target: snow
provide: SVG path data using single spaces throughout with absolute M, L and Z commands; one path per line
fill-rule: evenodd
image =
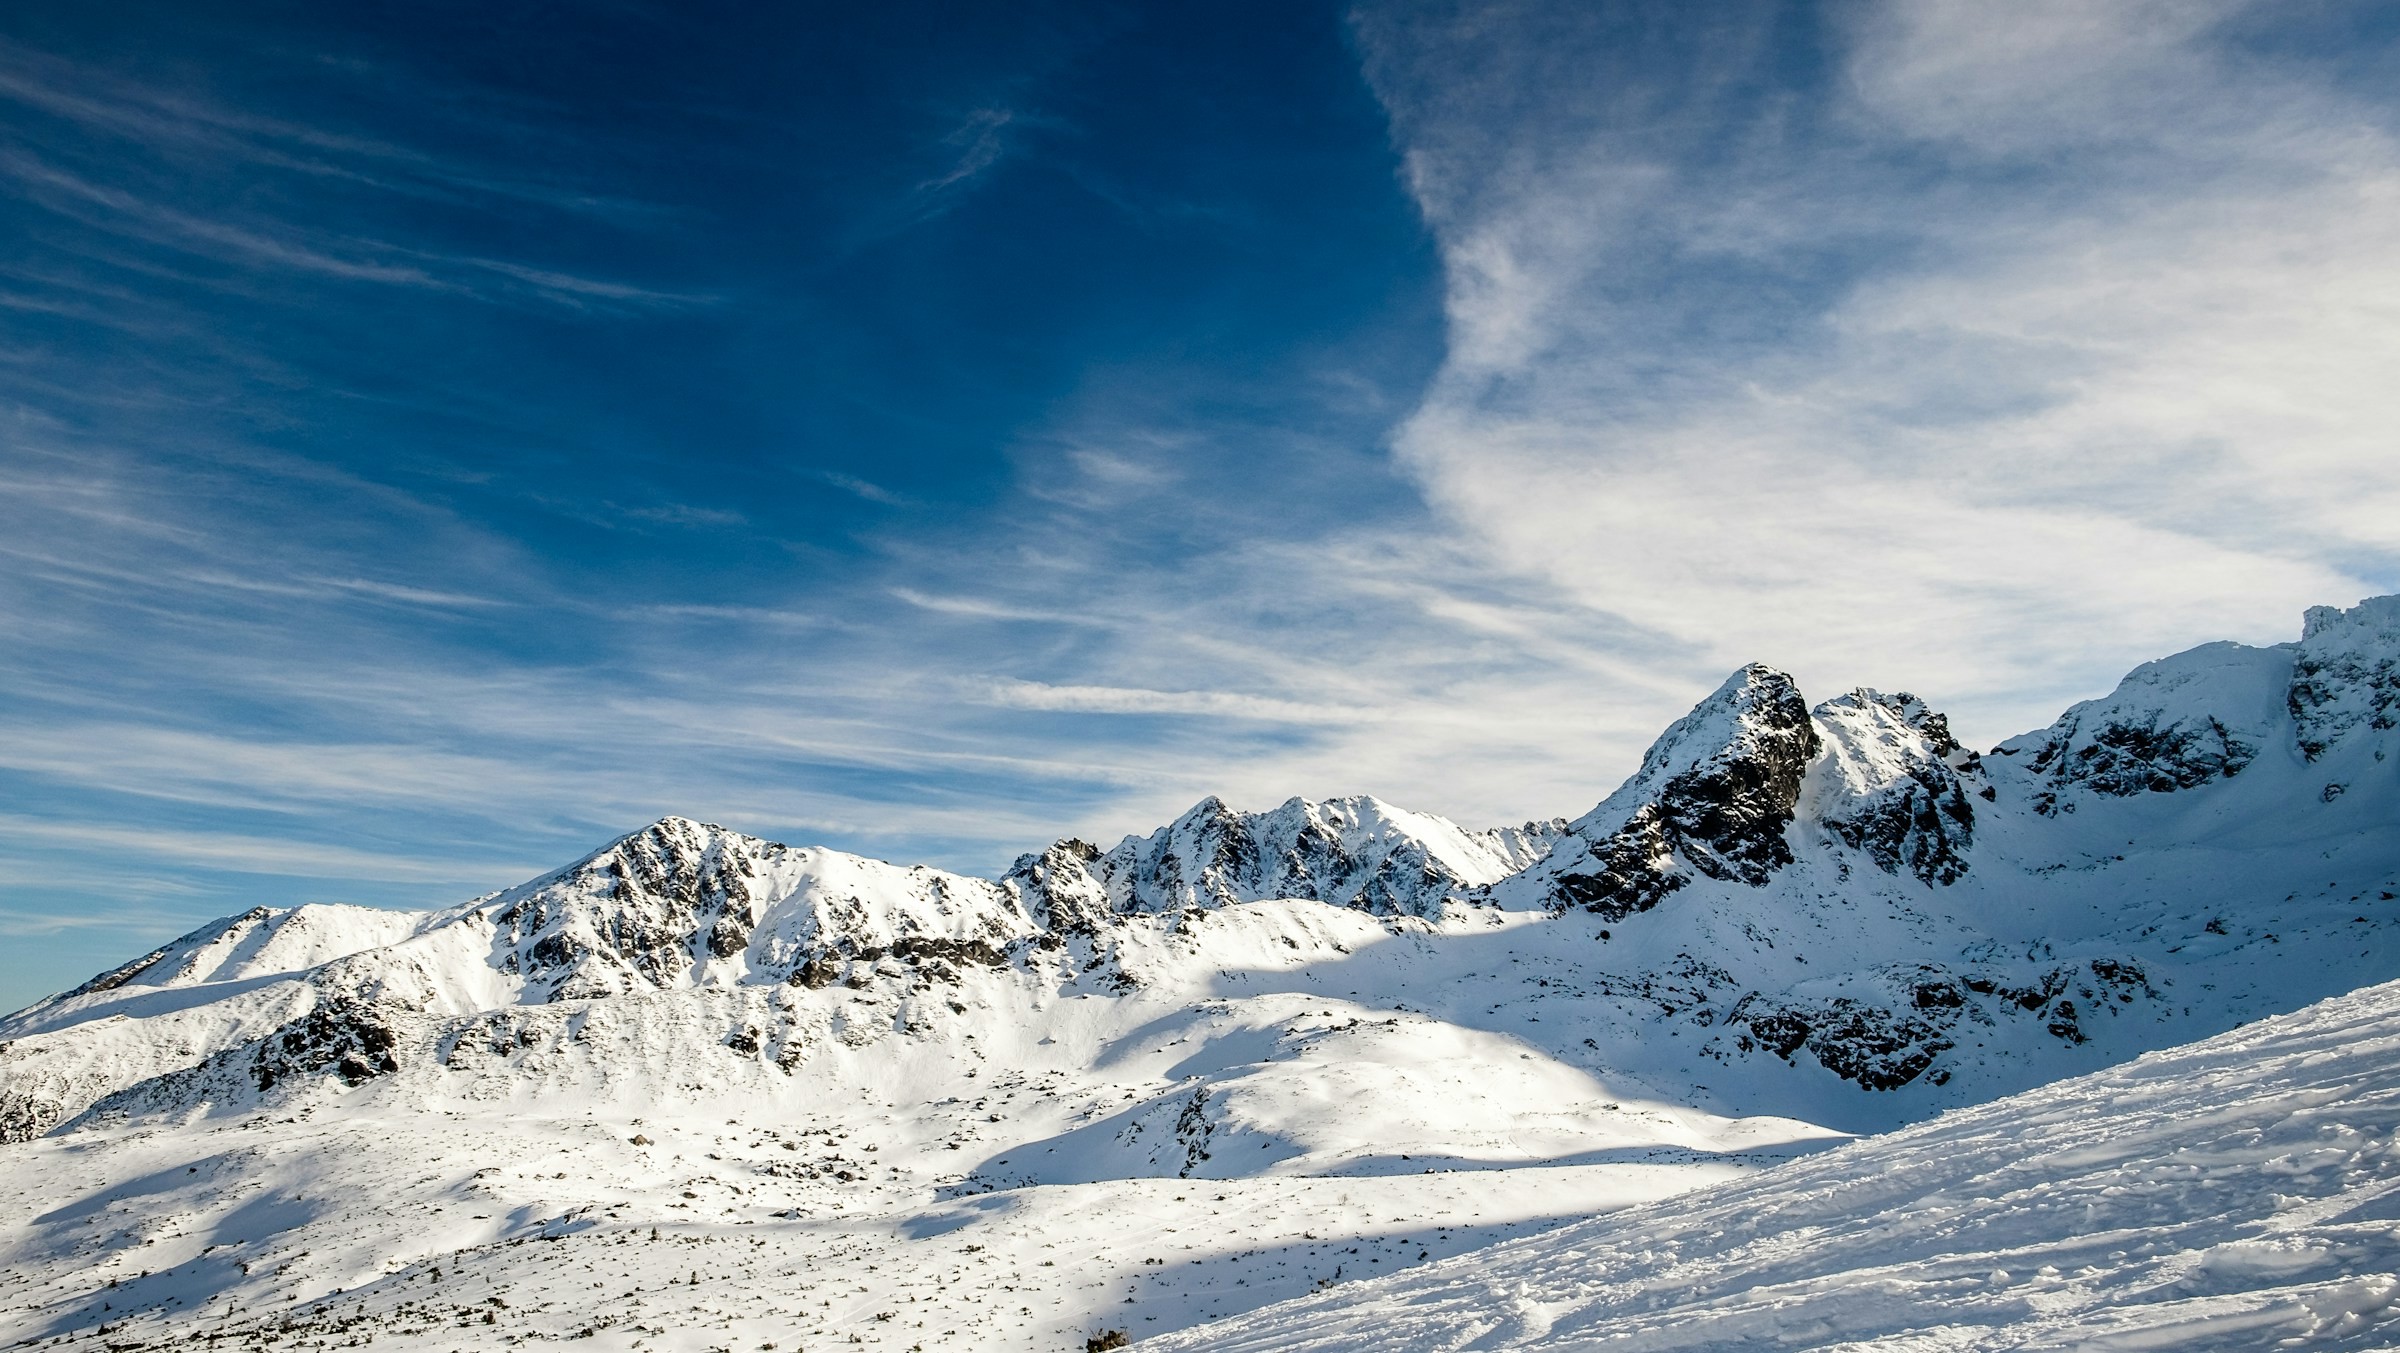
M 1312 802 L 1296 797 L 1267 812 L 1242 814 L 1212 795 L 1148 837 L 1129 836 L 1108 853 L 1052 853 L 1053 868 L 1088 864 L 1088 878 L 1065 881 L 1076 898 L 1104 899 L 1108 912 L 1149 912 L 1283 898 L 1309 899 L 1381 912 L 1425 916 L 1438 914 L 1445 897 L 1498 882 L 1536 862 L 1560 831 L 1557 822 L 1474 832 L 1437 816 L 1403 810 L 1366 795 Z
M 62 1348 L 174 1344 L 212 1330 L 231 1348 L 373 1332 L 378 1348 L 452 1348 L 462 1333 L 560 1337 L 593 1327 L 598 1348 L 809 1347 L 859 1336 L 868 1346 L 1056 1349 L 1100 1328 L 1173 1329 L 1306 1292 L 1319 1283 L 1429 1259 L 1757 1170 L 1837 1139 L 1803 1122 L 1712 1116 L 1559 1062 L 1534 1042 L 1397 1008 L 1391 982 L 1429 976 L 1417 954 L 1437 928 L 1308 902 L 1272 901 L 1128 922 L 1109 951 L 1079 940 L 1027 971 L 976 967 L 912 993 L 905 983 L 686 987 L 521 1008 L 458 1035 L 450 1059 L 347 1086 L 327 1076 L 263 1104 L 239 1076 L 195 1101 L 115 1116 L 0 1150 L 0 1340 L 65 1338 Z M 722 1029 L 768 1000 L 793 1001 L 828 1034 L 793 1074 L 721 1046 Z M 1473 920 L 1487 945 L 1455 956 L 1461 994 L 1543 948 L 1539 923 Z
M 1160 1339 L 1159 1349 L 1411 1351 L 1524 1347 L 1658 1351 L 1755 1347 L 1939 1350 L 2030 1349 L 2389 1348 L 2400 1334 L 2400 984 L 2386 984 L 2195 1044 L 1797 1161 L 1767 1173 Z
M 0 1339 L 87 1348 L 355 1340 L 406 1349 L 581 1334 L 603 1348 L 1064 1347 L 1099 1329 L 1360 1347 L 1359 1278 L 1423 1266 L 1425 1299 L 1384 1324 L 1427 1348 L 1563 1339 L 1873 1341 L 1948 1349 L 2020 1325 L 2029 1344 L 2203 1340 L 2166 1317 L 2104 1329 L 2113 1307 L 2186 1303 L 2214 1328 L 2332 1341 L 2381 1326 L 2353 1277 L 2382 1271 L 2378 1204 L 2285 1234 L 2259 1219 L 2380 1178 L 2390 992 L 2287 1013 L 2400 973 L 2400 762 L 2392 761 L 2400 601 L 2312 612 L 2299 644 L 2207 646 L 2139 668 L 2113 693 L 1979 757 L 1917 698 L 1860 689 L 1809 708 L 1783 673 L 1747 666 L 1664 735 L 1636 775 L 1581 818 L 1484 832 L 1359 796 L 1242 811 L 1215 799 L 1110 850 L 1061 840 L 994 881 L 774 842 L 671 817 L 506 893 L 412 913 L 325 906 L 240 914 L 0 1023 Z M 2223 1044 L 2294 1084 L 2291 1121 L 2200 1113 L 2278 1094 Z M 1560 1246 L 1438 1260 L 1609 1212 Z M 1223 1323 L 1334 1284 L 1276 1324 Z M 1902 1328 L 1893 1310 L 1923 1306 L 1958 1324 Z M 2334 1010 L 2356 1040 L 2310 1034 Z

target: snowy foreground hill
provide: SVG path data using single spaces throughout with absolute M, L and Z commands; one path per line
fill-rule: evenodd
M 1666 1347 L 1753 1338 L 1822 1346 L 1920 1328 L 1892 1311 L 1948 1301 L 1960 1331 L 1910 1348 L 2090 1342 L 2076 1312 L 2135 1300 L 2218 1319 L 2247 1308 L 2313 1347 L 2374 1326 L 2383 1241 L 2394 997 L 2374 990 L 2296 1018 L 2275 1018 L 2400 974 L 2400 597 L 2311 611 L 2296 644 L 2207 646 L 2136 669 L 2113 694 L 1980 754 L 1916 698 L 1857 690 L 1811 706 L 1783 673 L 1747 666 L 1665 733 L 1627 782 L 1578 817 L 1482 831 L 1359 797 L 1240 812 L 1216 800 L 1112 849 L 1061 840 L 990 880 L 769 842 L 671 817 L 516 889 L 425 913 L 320 905 L 228 917 L 0 1023 L 0 1342 L 100 1348 L 353 1344 L 446 1349 L 563 1336 L 620 1348 L 1074 1348 L 1105 1332 L 1280 1346 L 1479 1347 L 1636 1331 Z M 2238 1147 L 2240 1121 L 2271 1145 L 2325 1125 L 2331 1146 Z M 1495 1242 L 1633 1205 L 1646 1208 L 1493 1250 Z M 2338 1024 L 2353 1044 L 2282 1054 Z M 1990 1258 L 1970 1284 L 1940 1254 Z M 2164 1059 L 2129 1059 L 2240 1029 Z
M 1641 1350 L 1870 1346 L 1916 1350 L 2078 1349 L 2391 1349 L 2400 1338 L 2400 987 L 2384 984 L 2211 1039 L 1831 1151 L 1745 1181 L 1567 1227 L 1160 1340 L 1160 1347 L 1245 1353 L 1513 1348 Z

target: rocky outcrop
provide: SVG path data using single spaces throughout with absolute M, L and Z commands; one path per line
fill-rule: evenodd
M 2259 746 L 2233 733 L 2221 720 L 2208 716 L 2170 721 L 2153 714 L 2098 722 L 2089 728 L 2073 722 L 2058 728 L 2058 735 L 2035 752 L 2029 768 L 2061 785 L 2079 786 L 2101 795 L 2121 797 L 2186 789 L 2235 775 L 2255 758 Z M 2040 805 L 2046 811 L 2056 806 L 2055 795 Z
M 45 1068 L 24 1066 L 19 1058 L 18 1064 L 5 1067 L 5 1079 L 0 1079 L 0 1144 L 24 1141 L 43 1135 L 66 1117 L 68 1091 L 57 1076 L 43 1073 Z M 0 1044 L 0 1059 L 11 1051 L 8 1044 Z
M 399 1070 L 398 1052 L 401 1035 L 391 1014 L 367 1002 L 331 1000 L 256 1043 L 249 1070 L 257 1089 L 263 1093 L 288 1080 L 306 1075 L 333 1074 L 352 1087 Z
M 106 1094 L 81 1096 L 59 1131 L 140 1113 L 254 1106 L 319 1091 L 355 1088 L 400 1073 L 412 1047 L 420 1046 L 429 1023 L 421 1013 L 384 1002 L 354 996 L 325 995 L 304 1012 L 261 1036 L 218 1050 L 194 1064 L 127 1084 Z
M 1955 1045 L 1946 1035 L 1954 1021 L 1918 1011 L 1895 1010 L 1844 997 L 1816 1003 L 1792 1003 L 1747 996 L 1728 1016 L 1728 1023 L 1740 1027 L 1735 1044 L 1745 1053 L 1759 1046 L 1788 1062 L 1804 1049 L 1826 1070 L 1867 1090 L 1891 1090 L 1913 1082 L 1933 1068 L 1938 1057 Z M 1936 1085 L 1947 1077 L 1935 1071 Z
M 1825 1070 L 1868 1091 L 1893 1090 L 1921 1079 L 1938 1086 L 1951 1079 L 1942 1057 L 1958 1045 L 1962 1024 L 1990 1028 L 2030 1022 L 2051 1037 L 2070 1045 L 2088 1042 L 2087 1024 L 2163 998 L 2139 963 L 2123 958 L 2099 957 L 2016 975 L 1977 970 L 1960 973 L 1934 963 L 1881 970 L 1864 996 L 1842 995 L 1815 999 L 1748 993 L 1735 1003 L 1723 1020 L 1735 1052 L 1765 1051 L 1789 1063 L 1804 1052 Z
M 1738 671 L 1653 744 L 1637 774 L 1589 814 L 1573 823 L 1545 860 L 1495 891 L 1495 896 L 1536 901 L 1556 909 L 1581 908 L 1613 919 L 1650 909 L 1698 876 L 1760 887 L 1793 857 L 1784 832 L 1793 820 L 1804 773 L 1821 746 L 1806 705 L 1788 675 L 1755 663 Z
M 2294 722 L 2297 747 L 2305 758 L 2314 762 L 2359 730 L 2383 735 L 2400 723 L 2400 596 L 2366 600 L 2354 608 L 2314 607 L 2306 613 L 2302 638 L 2296 650 L 2286 705 Z
M 1097 845 L 1069 837 L 1036 854 L 1021 855 L 1002 881 L 1015 890 L 1029 915 L 1044 928 L 1056 934 L 1094 934 L 1117 914 L 1105 880 L 1094 872 L 1103 856 Z
M 1145 837 L 1128 837 L 1107 853 L 1073 838 L 1018 860 L 1007 877 L 1033 915 L 1064 933 L 1088 933 L 1119 914 L 1170 912 L 1279 898 L 1313 900 L 1385 915 L 1435 916 L 1447 900 L 1466 895 L 1532 863 L 1564 827 L 1557 822 L 1486 831 L 1467 830 L 1439 817 L 1403 811 L 1366 796 L 1314 801 L 1295 797 L 1267 812 L 1244 813 L 1211 795 L 1165 827 Z
M 1973 797 L 1986 791 L 1979 781 L 1980 757 L 1958 744 L 1944 717 L 1913 696 L 1860 689 L 1819 705 L 1813 712 L 1826 752 L 1814 771 L 1816 818 L 1833 838 L 1866 856 L 1885 873 L 1907 872 L 1930 884 L 1948 885 L 1967 873 L 1975 823 Z
M 2218 642 L 2139 666 L 2107 697 L 2073 706 L 2047 729 L 2002 743 L 1995 753 L 2008 759 L 2010 773 L 2031 780 L 2031 807 L 2045 817 L 2074 812 L 2083 800 L 2178 792 L 2229 779 L 2248 767 L 2264 749 L 2289 735 L 2285 703 L 2293 666 L 2292 647 L 2261 648 Z
M 554 1000 L 610 995 L 637 986 L 679 986 L 698 963 L 741 952 L 758 920 L 756 883 L 764 857 L 785 848 L 683 818 L 666 818 L 507 898 L 490 912 L 501 969 L 540 987 Z

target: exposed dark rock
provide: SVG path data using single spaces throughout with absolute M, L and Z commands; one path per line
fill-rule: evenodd
M 1056 843 L 1040 853 L 1021 856 L 1002 880 L 1016 890 L 1029 915 L 1044 928 L 1058 934 L 1092 934 L 1115 917 L 1107 886 L 1092 870 L 1103 855 L 1097 846 L 1079 839 L 1069 838 Z
M 1793 819 L 1803 773 L 1820 745 L 1806 706 L 1788 675 L 1754 663 L 1740 670 L 1653 745 L 1636 777 L 1569 830 L 1536 873 L 1555 909 L 1581 907 L 1613 920 L 1648 909 L 1690 882 L 1693 874 L 1760 887 L 1793 858 L 1784 831 Z
M 2053 730 L 2051 738 L 2035 751 L 2030 768 L 2047 776 L 2054 786 L 2076 785 L 2113 797 L 2174 792 L 2234 776 L 2255 758 L 2259 747 L 2232 732 L 2222 721 L 2212 716 L 2170 723 L 2153 713 L 2135 717 L 2124 717 L 2087 728 L 2071 717 Z M 2054 815 L 2060 803 L 2055 789 L 2036 799 L 2036 811 Z
M 1615 920 L 1654 907 L 1669 894 L 1687 885 L 1691 877 L 1677 866 L 1674 843 L 1658 804 L 1645 804 L 1619 829 L 1585 845 L 1575 866 L 1556 875 L 1551 885 L 1551 905 L 1563 909 L 1579 907 Z
M 323 1003 L 259 1041 L 252 1056 L 250 1073 L 261 1093 L 294 1076 L 331 1071 L 352 1087 L 398 1071 L 399 1033 L 383 1012 L 369 1003 L 336 998 Z
M 1868 1090 L 1891 1090 L 1910 1083 L 1931 1069 L 1940 1055 L 1955 1045 L 1946 1035 L 1956 1017 L 1943 1007 L 1937 1015 L 1891 1010 L 1844 997 L 1813 1004 L 1786 1004 L 1753 994 L 1738 1002 L 1725 1021 L 1749 1031 L 1737 1043 L 1746 1050 L 1754 1043 L 1788 1062 L 1804 1049 L 1827 1070 Z
M 701 961 L 740 954 L 757 922 L 755 888 L 760 854 L 785 848 L 680 818 L 665 818 L 532 889 L 492 916 L 496 941 L 529 980 L 552 982 L 552 1000 L 613 994 L 630 980 L 655 987 L 676 986 Z
M 1955 742 L 1944 717 L 1910 694 L 1889 695 L 1862 689 L 1821 705 L 1814 711 L 1832 755 L 1827 778 L 1834 782 L 1819 810 L 1820 822 L 1838 841 L 1862 852 L 1885 873 L 1909 872 L 1928 883 L 1946 885 L 1966 874 L 1975 821 L 1967 780 L 1981 760 Z
M 1822 1011 L 1807 1048 L 1828 1070 L 1869 1090 L 1888 1090 L 1910 1083 L 1930 1068 L 1938 1056 L 1954 1045 L 1944 1036 L 1948 1025 L 1912 1017 L 1846 999 L 1836 999 Z
M 1932 1009 L 1955 1009 L 1964 1007 L 1966 997 L 1960 987 L 1951 983 L 1935 981 L 1919 983 L 1913 990 L 1912 997 L 1914 1007 L 1921 1010 Z
M 0 1088 L 0 1144 L 28 1141 L 45 1134 L 65 1117 L 65 1105 L 55 1097 L 41 1093 L 40 1088 L 12 1085 Z
M 1764 1050 L 1789 1062 L 1804 1050 L 1827 1070 L 1868 1090 L 1891 1090 L 1923 1078 L 1934 1084 L 1946 1083 L 1949 1073 L 1940 1066 L 1941 1056 L 1955 1047 L 1961 1022 L 1990 1026 L 2013 1020 L 2035 1020 L 2049 1034 L 2073 1045 L 2087 1041 L 2086 1027 L 2094 1012 L 2161 998 L 2138 963 L 2105 957 L 2058 966 L 2012 982 L 1986 973 L 1954 974 L 1935 964 L 1882 971 L 1881 983 L 1895 998 L 1891 1003 L 1845 996 L 1813 1001 L 1748 992 L 1726 1013 L 1722 1024 L 1738 1031 L 1734 1045 L 1742 1051 Z
M 2072 1000 L 2059 1000 L 2050 1009 L 2050 1018 L 2045 1027 L 2050 1034 L 2069 1043 L 2078 1044 L 2088 1041 L 2078 1022 L 2078 1012 Z
M 2305 615 L 2303 637 L 2297 648 L 2287 700 L 2299 749 L 2308 760 L 2316 761 L 2354 729 L 2390 730 L 2400 723 L 2400 597 L 2374 598 L 2346 611 L 2331 607 L 2313 607 Z
M 1205 1111 L 1212 1095 L 1205 1086 L 1194 1090 L 1179 1113 L 1173 1132 L 1176 1140 L 1183 1148 L 1185 1158 L 1177 1173 L 1179 1178 L 1188 1178 L 1204 1162 L 1211 1158 L 1208 1143 L 1215 1130 Z

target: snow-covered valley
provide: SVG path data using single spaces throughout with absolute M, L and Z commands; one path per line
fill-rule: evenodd
M 560 1337 L 620 1348 L 1073 1348 L 1112 1329 L 1187 1345 L 1447 1348 L 1621 1336 L 1667 1348 L 1774 1336 L 1799 1347 L 1914 1334 L 1889 1308 L 1957 1298 L 1958 1348 L 2081 1325 L 2137 1287 L 2274 1315 L 2309 1340 L 2377 1330 L 2392 1220 L 2366 1203 L 2387 1174 L 2400 996 L 2360 989 L 2400 975 L 2400 597 L 2311 612 L 2298 644 L 2210 645 L 2137 669 L 2115 693 L 1979 755 L 1915 698 L 1860 690 L 1810 706 L 1781 672 L 1745 667 L 1661 737 L 1635 775 L 1580 817 L 1479 831 L 1360 797 L 1240 812 L 1216 800 L 1112 848 L 1061 840 L 989 880 L 773 843 L 671 817 L 517 889 L 421 913 L 322 905 L 227 918 L 0 1024 L 0 1342 L 121 1349 L 189 1344 L 451 1348 Z M 1982 1278 L 1936 1263 L 1952 1227 L 1989 1226 Z M 1983 1221 L 2013 1169 L 2056 1194 Z M 2189 1235 L 2155 1187 L 2193 1180 Z M 2112 1226 L 2161 1232 L 2083 1252 Z M 1922 1293 L 1873 1307 L 1857 1287 Z

